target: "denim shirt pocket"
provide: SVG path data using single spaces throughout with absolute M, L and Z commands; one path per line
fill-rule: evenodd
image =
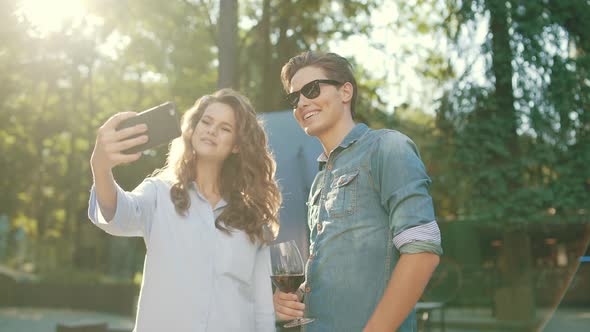
M 349 170 L 341 174 L 335 174 L 334 178 L 330 186 L 330 190 L 326 196 L 325 206 L 330 218 L 336 218 L 354 214 L 356 209 L 357 197 L 357 180 L 359 173 L 359 169 L 352 169 L 354 170 Z

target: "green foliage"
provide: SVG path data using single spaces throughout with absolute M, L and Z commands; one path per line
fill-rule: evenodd
M 129 284 L 130 282 L 128 278 L 122 279 L 115 278 L 111 275 L 102 274 L 89 270 L 84 271 L 65 267 L 67 268 L 55 269 L 40 275 L 40 282 L 59 285 L 82 285 L 105 284 Z
M 555 214 L 577 221 L 581 215 L 587 215 L 587 203 L 590 199 L 590 189 L 587 184 L 590 173 L 586 165 L 590 162 L 588 150 L 588 135 L 590 131 L 588 116 L 590 111 L 588 73 L 590 68 L 588 59 L 589 21 L 590 4 L 582 1 L 518 1 L 496 2 L 488 0 L 462 1 L 456 12 L 455 19 L 459 24 L 459 30 L 447 35 L 459 44 L 459 32 L 479 24 L 486 13 L 490 16 L 488 37 L 482 48 L 482 55 L 487 61 L 486 84 L 473 84 L 473 73 L 465 73 L 452 86 L 441 101 L 437 116 L 437 125 L 441 130 L 439 134 L 445 147 L 452 146 L 453 155 L 445 164 L 443 172 L 448 173 L 449 181 L 466 193 L 445 204 L 451 208 L 445 211 L 451 217 L 461 216 L 465 218 L 510 222 L 545 220 Z M 505 24 L 504 29 L 496 24 Z

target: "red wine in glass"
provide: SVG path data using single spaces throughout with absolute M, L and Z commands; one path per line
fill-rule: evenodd
M 292 293 L 296 292 L 299 287 L 303 282 L 305 278 L 303 274 L 299 275 L 275 275 L 271 277 L 273 284 L 283 292 L 288 293 Z
M 274 244 L 270 246 L 271 264 L 271 278 L 274 285 L 281 291 L 287 293 L 295 293 L 299 287 L 305 280 L 304 271 L 304 264 L 300 253 L 294 241 L 290 241 Z M 316 319 L 311 318 L 298 318 L 283 325 L 286 328 L 298 326 L 310 323 Z

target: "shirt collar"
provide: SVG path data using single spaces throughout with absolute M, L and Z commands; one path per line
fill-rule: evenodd
M 197 197 L 201 199 L 204 203 L 209 204 L 211 203 L 200 193 L 198 186 L 194 180 L 192 183 L 193 184 L 193 188 L 195 191 L 197 195 Z M 227 206 L 227 202 L 225 201 L 223 197 L 221 197 L 220 201 L 219 201 L 213 209 L 213 210 L 217 210 L 226 206 Z
M 338 148 L 346 149 L 347 148 L 354 143 L 364 135 L 369 129 L 366 124 L 360 123 L 355 125 L 353 128 L 346 136 L 342 141 L 334 150 Z M 328 161 L 328 156 L 323 151 L 316 160 L 320 163 L 320 166 Z

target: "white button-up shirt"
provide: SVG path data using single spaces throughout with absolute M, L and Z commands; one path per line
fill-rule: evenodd
M 252 243 L 244 231 L 233 231 L 230 236 L 215 228 L 215 217 L 220 214 L 226 202 L 221 200 L 215 208 L 193 187 L 189 192 L 191 204 L 185 217 L 177 214 L 170 197 L 171 184 L 157 178 L 148 178 L 132 192 L 126 192 L 117 187 L 117 206 L 115 215 L 111 221 L 105 220 L 98 206 L 94 187 L 92 187 L 88 214 L 93 223 L 108 233 L 117 236 L 139 236 L 144 238 L 147 249 L 135 328 L 134 332 L 165 331 L 185 332 L 210 331 L 228 332 L 233 331 L 249 331 L 256 332 L 275 331 L 270 274 L 270 256 L 268 247 Z

